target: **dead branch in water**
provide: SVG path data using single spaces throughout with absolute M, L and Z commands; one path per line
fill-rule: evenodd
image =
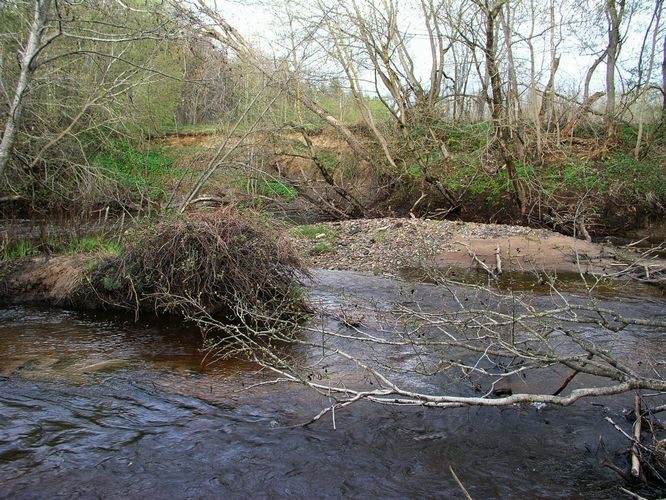
M 636 394 L 635 399 L 635 418 L 633 440 L 631 452 L 631 473 L 633 477 L 638 478 L 641 476 L 641 465 L 640 449 L 642 425 L 641 402 L 640 394 Z

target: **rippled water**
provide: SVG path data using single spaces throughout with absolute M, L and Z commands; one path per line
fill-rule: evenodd
M 474 498 L 618 498 L 621 482 L 616 474 L 600 465 L 599 438 L 604 440 L 607 457 L 625 466 L 627 443 L 603 418 L 608 415 L 628 429 L 623 410 L 632 404 L 633 395 L 583 401 L 570 408 L 535 408 L 530 406 L 447 410 L 381 407 L 362 403 L 336 414 L 336 431 L 328 418 L 306 427 L 298 426 L 319 412 L 328 401 L 298 386 L 266 385 L 248 390 L 249 385 L 267 378 L 248 363 L 202 364 L 198 332 L 175 324 L 133 323 L 116 317 L 16 307 L 0 310 L 0 498 L 148 498 L 389 497 L 462 497 L 448 467 L 452 467 Z M 352 273 L 319 272 L 313 298 L 332 308 L 353 295 L 382 302 L 399 300 L 406 286 L 411 296 L 427 302 L 434 288 Z M 626 297 L 615 299 L 614 306 L 652 316 L 666 314 L 661 299 Z M 638 334 L 638 344 L 655 353 L 666 353 L 663 339 Z

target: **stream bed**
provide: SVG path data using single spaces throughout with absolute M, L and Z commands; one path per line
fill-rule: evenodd
M 521 406 L 464 409 L 400 408 L 358 403 L 336 413 L 335 430 L 330 417 L 302 427 L 329 402 L 300 385 L 254 385 L 271 377 L 247 362 L 227 361 L 209 365 L 200 352 L 201 337 L 197 330 L 173 323 L 132 321 L 111 315 L 22 307 L 0 308 L 0 498 L 352 498 L 463 497 L 450 471 L 451 467 L 474 498 L 618 498 L 624 482 L 601 462 L 605 457 L 624 467 L 628 459 L 628 441 L 603 418 L 609 416 L 625 429 L 631 429 L 624 412 L 633 404 L 633 394 L 581 401 L 569 408 Z M 349 300 L 399 301 L 406 289 L 415 300 L 427 301 L 432 286 L 342 271 L 317 271 L 312 297 L 332 308 Z M 642 317 L 666 317 L 666 299 L 632 292 L 603 299 L 615 307 Z M 631 340 L 634 350 L 666 359 L 666 339 L 637 332 Z M 642 494 L 655 497 L 665 492 L 643 488 Z

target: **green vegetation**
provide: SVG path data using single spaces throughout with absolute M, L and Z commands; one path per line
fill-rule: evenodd
M 310 253 L 318 255 L 331 252 L 334 250 L 334 244 L 338 234 L 338 232 L 331 228 L 320 224 L 315 224 L 313 225 L 302 225 L 291 229 L 290 235 L 295 238 L 304 238 L 310 240 L 311 246 Z
M 176 127 L 169 126 L 162 131 L 162 134 L 167 135 L 177 134 L 188 135 L 211 135 L 219 133 L 223 130 L 224 126 L 214 123 L 210 124 L 183 125 Z
M 125 140 L 112 143 L 111 147 L 96 156 L 93 163 L 119 185 L 134 191 L 142 192 L 154 200 L 163 195 L 167 181 L 182 174 L 182 170 L 173 166 L 173 158 L 166 156 L 160 149 L 154 149 L 142 151 Z
M 298 197 L 298 189 L 283 183 L 277 180 L 261 178 L 262 179 L 253 179 L 243 178 L 239 180 L 241 188 L 245 193 L 267 197 L 267 198 L 280 199 L 290 203 Z
M 0 261 L 10 261 L 22 258 L 39 256 L 46 252 L 51 253 L 62 253 L 71 255 L 78 254 L 100 254 L 119 255 L 122 249 L 121 245 L 115 240 L 108 239 L 101 236 L 88 236 L 79 238 L 65 239 L 52 238 L 45 242 L 40 244 L 30 240 L 23 239 L 13 242 L 0 245 Z
M 333 248 L 331 243 L 327 241 L 323 241 L 315 244 L 311 251 L 311 253 L 319 255 L 321 254 L 333 252 Z
M 318 224 L 312 225 L 301 225 L 294 228 L 290 231 L 290 235 L 295 238 L 299 238 L 316 239 L 317 237 L 324 238 L 330 241 L 334 240 L 337 235 L 336 231 L 324 225 Z
M 0 262 L 16 260 L 16 259 L 37 256 L 41 252 L 29 240 L 20 240 L 14 243 L 6 243 L 0 246 Z
M 479 122 L 477 123 L 462 124 L 458 126 L 453 126 L 450 124 L 440 124 L 438 130 L 446 142 L 447 147 L 452 154 L 473 152 L 481 149 L 487 145 L 493 133 L 491 122 Z
M 636 160 L 631 156 L 621 155 L 611 155 L 611 157 L 600 164 L 602 183 L 603 181 L 605 190 L 621 187 L 621 183 L 635 193 L 642 194 L 646 194 L 651 193 L 662 199 L 666 196 L 666 169 L 663 163 L 657 159 L 646 159 Z
M 342 122 L 347 125 L 352 127 L 364 124 L 364 119 L 357 103 L 351 95 L 345 94 L 332 95 L 325 93 L 317 96 L 316 100 L 322 107 L 337 117 Z M 390 120 L 391 112 L 379 98 L 366 98 L 365 102 L 369 109 L 375 123 L 386 123 Z M 308 132 L 313 133 L 319 132 L 327 127 L 326 122 L 312 112 L 306 111 L 303 117 L 305 122 L 304 126 Z M 297 124 L 298 120 L 294 113 L 288 120 Z
M 122 247 L 116 240 L 109 240 L 99 236 L 91 236 L 89 237 L 83 237 L 79 239 L 74 239 L 67 243 L 64 247 L 60 248 L 56 247 L 55 250 L 70 254 L 102 253 L 116 255 L 120 254 Z

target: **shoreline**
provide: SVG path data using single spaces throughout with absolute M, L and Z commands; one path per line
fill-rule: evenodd
M 510 272 L 528 272 L 540 274 L 592 274 L 619 277 L 627 276 L 638 277 L 643 274 L 655 278 L 666 272 L 666 260 L 643 254 L 635 249 L 588 242 L 545 229 L 537 229 L 524 226 L 459 222 L 422 219 L 379 218 L 329 222 L 308 226 L 307 234 L 291 232 L 295 246 L 310 267 L 337 270 L 364 271 L 376 274 L 396 275 L 400 270 L 408 268 L 469 270 L 500 274 Z

